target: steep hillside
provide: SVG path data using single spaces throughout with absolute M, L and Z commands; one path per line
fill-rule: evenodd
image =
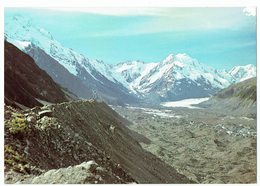
M 96 181 L 99 183 L 124 183 L 128 182 L 149 183 L 191 183 L 188 179 L 182 175 L 178 174 L 176 170 L 170 166 L 166 164 L 150 153 L 146 152 L 133 137 L 132 132 L 124 125 L 126 121 L 104 103 L 100 103 L 93 101 L 77 101 L 42 107 L 38 107 L 18 113 L 10 107 L 6 107 L 5 112 L 5 160 L 6 182 L 16 182 L 15 178 L 12 173 L 12 169 L 27 175 L 28 179 L 40 174 L 44 173 L 39 179 L 46 183 L 45 175 L 50 175 L 58 170 L 47 173 L 45 172 L 51 169 L 58 169 L 83 163 L 91 160 L 95 162 L 113 177 L 112 182 L 101 173 L 102 181 L 98 178 L 94 177 L 91 183 Z M 68 180 L 69 183 L 77 183 L 76 181 Z M 61 173 L 67 170 L 63 169 L 57 172 Z M 115 182 L 115 177 L 118 178 Z
M 219 92 L 209 100 L 200 104 L 200 106 L 202 106 L 210 109 L 214 109 L 218 111 L 227 112 L 231 114 L 247 115 L 245 116 L 256 118 L 256 106 L 257 90 L 256 86 L 257 86 L 256 78 L 252 78 L 242 82 L 232 85 L 225 89 Z
M 91 60 L 70 48 L 65 47 L 60 43 L 47 31 L 34 25 L 30 19 L 20 15 L 14 15 L 16 16 L 6 18 L 5 23 L 5 36 L 7 40 L 17 46 L 18 48 L 31 55 L 37 63 L 41 63 L 47 59 L 46 65 L 44 68 L 49 75 L 53 76 L 54 69 L 56 77 L 53 79 L 62 85 L 66 85 L 68 89 L 80 97 L 87 98 L 92 97 L 99 100 L 105 101 L 110 104 L 136 103 L 138 101 L 137 97 L 130 92 L 125 84 L 125 80 L 118 74 L 110 73 L 110 66 L 99 60 Z M 76 84 L 72 85 L 76 78 L 76 82 L 80 82 L 78 86 L 82 85 L 83 86 L 78 88 L 84 90 L 82 91 L 78 90 Z M 56 66 L 55 69 L 46 67 L 51 64 Z M 58 61 L 60 67 L 57 68 L 57 63 Z M 64 77 L 65 75 L 65 79 L 61 79 Z M 66 73 L 64 70 L 65 67 Z
M 47 54 L 41 49 L 36 46 L 32 45 L 31 45 L 27 48 L 26 52 L 34 59 L 36 64 L 42 69 L 46 71 L 52 78 L 53 80 L 64 87 L 73 92 L 80 97 L 85 98 L 93 98 L 93 93 L 90 88 L 86 85 L 78 78 L 72 74 L 64 67 L 58 62 Z
M 21 104 L 27 107 L 31 107 L 38 106 L 42 105 L 37 99 L 53 103 L 58 103 L 68 101 L 65 94 L 61 89 L 52 79 L 47 73 L 39 68 L 31 57 L 21 51 L 13 45 L 5 41 L 4 76 L 5 79 L 4 88 L 5 104 L 16 105 Z

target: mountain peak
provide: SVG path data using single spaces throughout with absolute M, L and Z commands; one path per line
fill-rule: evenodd
M 233 77 L 237 79 L 237 82 L 240 82 L 245 80 L 256 76 L 256 67 L 252 64 L 247 64 L 249 65 L 241 66 L 236 66 L 232 68 L 229 72 Z
M 174 61 L 174 53 L 173 55 L 172 53 L 168 55 L 164 61 Z
M 194 62 L 198 61 L 197 60 L 192 58 L 188 55 L 185 53 L 180 53 L 175 55 L 171 53 L 171 54 L 168 55 L 163 61 L 164 65 L 166 63 L 182 63 L 182 65 L 183 67 L 183 64 L 187 64 L 188 62 L 188 64 Z
M 189 62 L 194 61 L 194 59 L 190 57 L 190 56 L 185 53 L 180 53 L 176 55 L 175 58 L 177 60 L 181 62 Z

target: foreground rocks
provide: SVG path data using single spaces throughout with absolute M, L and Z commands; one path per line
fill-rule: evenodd
M 105 104 L 92 101 L 78 101 L 33 108 L 26 110 L 16 110 L 11 107 L 5 105 L 5 182 L 8 183 L 134 183 L 190 183 L 191 181 L 184 176 L 180 174 L 173 168 L 142 148 L 133 136 L 145 141 L 145 138 L 139 134 L 131 132 L 124 124 L 125 120 Z
M 15 183 L 22 183 L 43 184 L 89 184 L 93 183 L 97 184 L 104 183 L 122 183 L 122 181 L 120 177 L 112 174 L 112 173 L 104 168 L 99 166 L 95 161 L 91 160 L 91 161 L 81 163 L 81 164 L 74 166 L 70 166 L 66 168 L 54 169 L 48 171 L 40 175 L 36 176 L 23 176 L 23 179 L 19 179 L 21 180 Z

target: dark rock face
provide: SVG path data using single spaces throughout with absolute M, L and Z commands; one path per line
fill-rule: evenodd
M 21 51 L 13 45 L 5 41 L 5 57 L 4 72 L 5 82 L 4 86 L 5 98 L 5 102 L 8 104 L 12 104 L 16 102 L 25 106 L 30 107 L 42 105 L 36 98 L 46 101 L 54 103 L 58 103 L 62 102 L 67 101 L 66 97 L 64 93 L 60 88 L 51 78 L 47 73 L 39 68 L 31 57 Z
M 109 172 L 121 179 L 120 183 L 136 182 L 139 183 L 191 183 L 186 177 L 180 174 L 172 167 L 166 164 L 150 153 L 145 151 L 134 138 L 135 134 L 130 131 L 124 124 L 125 120 L 104 103 L 98 103 L 94 101 L 79 101 L 34 108 L 30 110 L 23 111 L 19 117 L 25 117 L 25 127 L 19 130 L 15 128 L 16 133 L 12 133 L 14 125 L 11 123 L 17 116 L 10 108 L 6 108 L 5 146 L 8 146 L 20 154 L 24 159 L 21 164 L 27 168 L 27 174 L 33 172 L 30 167 L 34 166 L 45 172 L 51 169 L 58 169 L 70 166 L 78 165 L 84 162 L 92 160 Z M 11 170 L 13 166 L 7 163 L 13 159 L 6 153 L 5 157 L 10 158 L 6 163 L 6 171 Z M 41 118 L 38 113 L 45 111 L 52 111 L 52 114 Z M 107 181 L 104 183 L 114 183 L 113 178 L 112 181 Z M 19 171 L 22 169 L 16 167 Z M 103 180 L 107 178 L 102 177 Z M 143 140 L 140 136 L 139 139 Z

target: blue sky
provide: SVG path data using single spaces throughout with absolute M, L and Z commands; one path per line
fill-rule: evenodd
M 5 16 L 10 16 L 16 14 L 21 14 L 32 19 L 36 25 L 50 31 L 54 38 L 67 47 L 72 48 L 77 51 L 92 59 L 100 59 L 107 63 L 113 64 L 130 60 L 140 60 L 146 62 L 158 62 L 162 60 L 171 53 L 175 54 L 180 53 L 186 53 L 192 57 L 197 59 L 201 62 L 219 69 L 229 69 L 237 65 L 256 64 L 256 18 L 253 9 L 235 8 L 229 8 L 226 7 L 222 8 L 90 8 L 72 9 L 67 8 L 29 9 L 5 8 Z

